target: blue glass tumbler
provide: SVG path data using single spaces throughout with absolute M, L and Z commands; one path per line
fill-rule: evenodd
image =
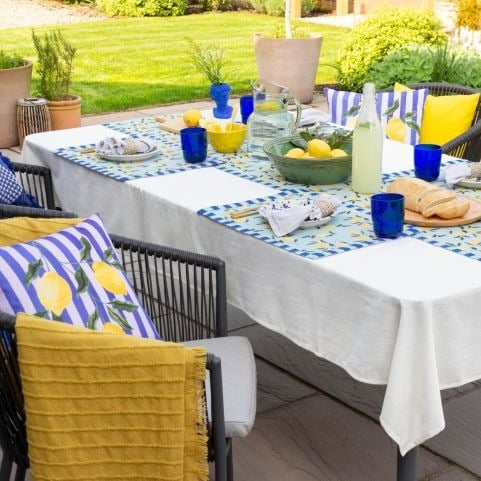
M 243 124 L 247 124 L 247 121 L 252 112 L 253 112 L 254 106 L 253 96 L 251 95 L 240 96 L 240 109 L 241 113 L 242 121 Z
M 189 163 L 199 163 L 205 161 L 207 157 L 207 136 L 206 129 L 201 127 L 190 127 L 181 130 L 180 132 L 181 144 L 184 160 Z
M 426 181 L 430 182 L 435 180 L 439 177 L 442 153 L 442 149 L 441 146 L 434 144 L 417 144 L 414 148 L 414 158 L 415 176 Z
M 374 231 L 377 237 L 384 238 L 396 238 L 402 234 L 404 221 L 404 195 L 393 193 L 380 193 L 372 196 L 371 199 L 371 212 Z

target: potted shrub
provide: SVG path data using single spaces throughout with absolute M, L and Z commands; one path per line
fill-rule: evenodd
M 48 107 L 51 119 L 52 130 L 56 130 L 77 127 L 81 126 L 81 98 L 70 93 L 74 57 L 77 50 L 65 39 L 60 31 L 46 32 L 42 37 L 32 32 L 32 38 L 38 58 L 36 70 L 39 75 L 40 81 L 38 94 L 47 100 Z
M 224 77 L 222 71 L 224 64 L 223 56 L 225 52 L 213 44 L 203 48 L 192 39 L 186 39 L 190 45 L 190 56 L 193 64 L 197 71 L 204 75 L 211 84 L 210 91 L 210 95 L 216 104 L 216 106 L 213 110 L 214 117 L 219 118 L 230 118 L 232 113 L 232 106 L 228 106 L 229 95 L 232 87 L 229 84 L 224 82 Z
M 311 35 L 298 29 L 293 29 L 290 20 L 291 15 L 290 10 L 291 0 L 286 0 L 284 10 L 284 25 L 279 25 L 270 32 L 263 34 L 258 33 L 254 34 L 254 46 L 259 78 L 288 87 L 290 94 L 304 103 L 312 101 L 315 82 L 317 72 L 322 41 L 322 35 Z
M 9 55 L 0 49 L 0 123 L 1 127 L 0 132 L 0 148 L 6 148 L 18 145 L 18 137 L 16 115 L 16 104 L 18 99 L 30 96 L 30 88 L 32 73 L 32 62 L 15 55 Z

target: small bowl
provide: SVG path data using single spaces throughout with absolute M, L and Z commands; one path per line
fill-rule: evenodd
M 263 146 L 263 150 L 276 167 L 278 171 L 290 181 L 296 183 L 314 185 L 326 185 L 344 182 L 350 177 L 352 169 L 352 142 L 347 142 L 340 147 L 350 155 L 328 159 L 312 158 L 289 158 L 284 155 L 292 148 L 298 147 L 306 142 L 299 136 L 290 136 L 269 141 Z
M 247 131 L 247 126 L 243 124 L 232 124 L 228 123 L 225 128 L 229 127 L 229 131 L 211 129 L 207 129 L 207 137 L 209 142 L 216 151 L 223 153 L 232 153 L 237 151 L 243 143 L 245 139 Z

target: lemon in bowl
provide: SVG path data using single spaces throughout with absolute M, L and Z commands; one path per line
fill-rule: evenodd
M 276 139 L 266 142 L 262 148 L 278 171 L 288 180 L 295 183 L 313 185 L 326 185 L 344 182 L 351 176 L 352 162 L 352 140 L 347 140 L 333 150 L 324 140 L 316 139 L 306 142 L 299 135 L 295 135 Z
M 229 123 L 223 128 L 218 124 L 216 125 L 206 126 L 208 141 L 216 151 L 223 153 L 232 153 L 238 151 L 245 139 L 247 131 L 247 126 L 243 124 Z

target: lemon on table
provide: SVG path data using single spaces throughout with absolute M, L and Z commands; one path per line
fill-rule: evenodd
M 335 158 L 338 157 L 343 157 L 348 155 L 344 150 L 340 149 L 332 149 L 331 153 L 331 157 Z
M 389 139 L 401 142 L 404 142 L 407 132 L 407 127 L 405 123 L 401 119 L 396 117 L 391 117 L 388 121 L 386 125 L 386 135 Z
M 305 152 L 303 156 L 301 157 L 304 158 L 312 158 L 310 159 L 314 158 L 313 156 L 308 153 L 310 152 Z
M 324 141 L 320 139 L 313 139 L 308 142 L 307 146 L 307 150 L 309 154 L 316 158 L 327 158 L 331 157 L 331 149 L 329 145 Z
M 202 114 L 199 110 L 195 109 L 190 109 L 183 113 L 183 120 L 185 124 L 189 127 L 195 127 L 200 124 L 199 123 L 200 119 L 202 118 Z
M 303 149 L 299 148 L 291 148 L 285 155 L 285 157 L 294 158 L 302 158 L 305 152 Z
M 72 301 L 72 292 L 68 282 L 55 272 L 49 271 L 41 277 L 36 287 L 38 299 L 45 308 L 51 311 L 59 317 L 62 312 Z

